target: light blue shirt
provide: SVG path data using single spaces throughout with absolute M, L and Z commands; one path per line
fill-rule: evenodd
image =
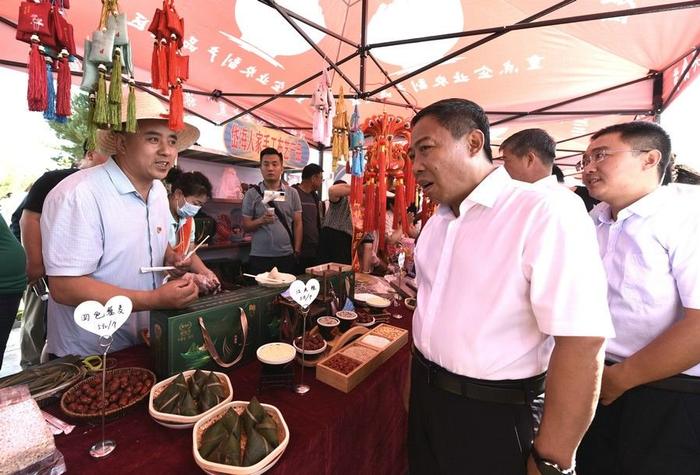
M 165 188 L 159 181 L 154 180 L 146 202 L 111 157 L 105 164 L 78 172 L 63 180 L 47 196 L 41 215 L 42 248 L 47 276 L 86 276 L 122 288 L 137 290 L 153 290 L 160 286 L 163 276 L 156 273 L 140 274 L 140 266 L 162 266 L 166 248 L 170 213 Z M 67 354 L 88 355 L 101 353 L 99 337 L 78 327 L 73 318 L 74 307 L 60 304 L 50 298 L 48 305 L 48 323 L 47 346 L 49 352 L 62 357 Z M 149 326 L 149 311 L 133 312 L 125 324 L 113 335 L 114 339 L 110 351 L 115 351 L 139 343 L 139 331 Z

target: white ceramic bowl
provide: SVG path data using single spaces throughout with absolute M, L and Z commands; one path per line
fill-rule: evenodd
M 256 353 L 258 360 L 265 364 L 274 365 L 283 365 L 293 360 L 296 353 L 294 347 L 286 343 L 276 342 L 272 342 L 261 346 L 257 349 Z

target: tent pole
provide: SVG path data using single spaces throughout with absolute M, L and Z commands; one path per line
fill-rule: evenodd
M 274 0 L 267 0 L 267 3 L 277 10 L 282 16 L 313 49 L 320 55 L 359 96 L 361 92 L 357 87 L 340 69 L 323 51 L 296 23 L 287 13 L 287 12 L 280 8 Z
M 519 22 L 511 25 L 491 27 L 460 32 L 398 40 L 382 42 L 368 45 L 370 49 L 432 41 L 497 33 L 504 33 L 517 30 L 522 30 L 590 21 L 654 13 L 660 13 L 668 11 L 700 7 L 700 1 L 696 0 L 653 6 L 627 9 L 601 13 L 574 16 L 536 22 Z M 564 2 L 568 4 L 573 2 Z
M 682 73 L 679 77 L 677 81 L 665 102 L 664 102 L 662 97 L 659 98 L 661 102 L 658 109 L 654 108 L 660 113 L 667 108 L 674 96 L 678 90 L 681 84 L 685 79 L 688 74 L 691 67 L 694 63 L 700 53 L 700 49 L 696 48 L 695 53 Z M 663 73 L 658 73 L 661 78 L 661 89 L 663 86 Z
M 561 140 L 557 141 L 556 144 L 558 144 L 570 141 L 575 140 L 593 135 L 596 132 L 590 132 L 592 133 L 588 133 L 576 136 Z
M 654 121 L 658 123 L 660 118 L 660 114 L 663 108 L 663 72 L 655 72 L 653 77 L 652 96 L 652 105 Z
M 447 55 L 442 58 L 405 75 L 378 88 L 365 94 L 368 96 L 373 96 L 386 89 L 402 82 L 464 53 L 481 45 L 491 41 L 509 32 L 502 28 L 485 38 L 476 41 Z M 539 18 L 563 7 L 571 3 L 576 0 L 565 0 L 522 20 L 515 24 L 525 24 L 530 23 Z M 369 46 L 370 49 L 375 46 Z
M 640 114 L 645 115 L 649 115 L 653 113 L 653 109 L 610 109 L 606 110 L 583 110 L 561 111 L 550 111 L 546 110 L 529 112 L 525 111 L 485 111 L 487 115 L 516 115 L 520 117 L 527 116 L 560 116 L 571 115 L 575 116 L 582 115 L 635 115 Z M 495 122 L 491 125 L 496 125 L 500 122 Z M 513 118 L 509 118 L 505 120 L 513 120 Z
M 225 124 L 251 112 L 261 107 L 295 89 L 302 86 L 316 78 L 320 77 L 322 73 L 318 72 L 286 89 L 274 96 L 269 98 L 262 102 L 257 104 L 222 122 L 221 125 Z M 357 50 L 336 63 L 338 66 L 352 59 L 358 55 L 358 51 Z
M 338 40 L 356 48 L 361 47 L 358 44 L 331 30 L 316 23 L 290 10 L 280 6 L 277 7 L 282 10 L 283 10 L 291 17 L 301 22 Z M 261 3 L 271 8 L 276 8 L 267 0 L 257 0 Z
M 394 88 L 406 103 L 407 105 L 395 104 L 402 107 L 408 107 L 412 109 L 416 114 L 418 111 L 417 106 L 410 102 L 402 90 L 401 91 L 395 83 Z M 392 81 L 388 73 L 379 62 L 372 53 L 369 49 L 367 52 L 369 56 L 388 81 Z M 385 103 L 389 104 L 388 102 Z
M 610 87 L 560 102 L 531 111 L 527 113 L 516 114 L 510 117 L 502 119 L 490 124 L 492 126 L 498 125 L 507 122 L 529 115 L 533 115 L 566 105 L 598 95 L 635 84 L 652 78 L 649 74 L 648 76 Z
M 367 17 L 368 11 L 367 4 L 367 0 L 362 0 L 361 9 L 361 41 L 359 49 L 360 51 L 360 83 L 359 88 L 361 92 L 361 96 L 365 94 L 366 76 L 366 58 L 368 50 L 367 49 L 366 39 L 367 29 Z

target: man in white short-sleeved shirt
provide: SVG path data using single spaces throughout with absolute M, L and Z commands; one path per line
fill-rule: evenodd
M 554 164 L 556 153 L 556 142 L 544 129 L 533 128 L 520 131 L 510 136 L 502 142 L 499 148 L 505 169 L 514 180 L 530 183 L 537 187 L 562 194 L 572 191 L 563 184 L 564 178 L 561 169 Z
M 441 204 L 424 228 L 416 249 L 418 293 L 413 325 L 414 352 L 412 364 L 409 422 L 409 461 L 411 473 L 463 473 L 466 468 L 473 473 L 535 474 L 538 468 L 548 473 L 572 473 L 575 450 L 592 417 L 599 387 L 604 339 L 613 333 L 607 306 L 605 276 L 596 248 L 594 230 L 586 213 L 574 194 L 558 196 L 511 179 L 504 168 L 495 168 L 490 157 L 488 120 L 480 106 L 462 99 L 446 99 L 427 107 L 414 116 L 410 152 L 416 177 L 425 195 Z M 546 398 L 542 415 L 541 408 L 546 370 Z
M 140 273 L 140 267 L 175 264 L 175 254 L 166 255 L 169 220 L 169 211 L 166 191 L 161 182 L 174 163 L 178 152 L 192 145 L 199 135 L 198 130 L 189 124 L 179 134 L 170 130 L 164 115 L 168 112 L 159 100 L 143 94 L 137 102 L 138 131 L 134 133 L 103 131 L 98 132 L 98 148 L 106 155 L 113 156 L 104 165 L 76 173 L 64 180 L 47 196 L 41 217 L 42 245 L 46 273 L 49 277 L 50 296 L 47 320 L 48 325 L 47 352 L 54 357 L 75 354 L 83 356 L 102 352 L 98 337 L 78 327 L 73 318 L 74 307 L 85 301 L 94 300 L 104 303 L 114 296 L 123 295 L 132 300 L 134 311 L 125 324 L 113 336 L 112 350 L 118 350 L 139 343 L 139 330 L 149 328 L 148 310 L 158 308 L 176 308 L 185 306 L 197 298 L 197 287 L 192 281 L 174 281 L 161 286 L 163 275 L 159 273 Z M 127 108 L 125 103 L 122 107 L 124 123 Z
M 592 196 L 602 201 L 591 213 L 596 228 L 600 251 L 607 274 L 609 305 L 617 336 L 608 342 L 606 356 L 608 362 L 603 375 L 599 406 L 593 423 L 583 442 L 578 456 L 581 474 L 670 474 L 679 475 L 700 473 L 700 441 L 696 435 L 700 423 L 700 188 L 682 185 L 659 186 L 671 176 L 671 142 L 667 132 L 652 122 L 636 121 L 608 127 L 594 134 L 582 160 L 583 180 Z

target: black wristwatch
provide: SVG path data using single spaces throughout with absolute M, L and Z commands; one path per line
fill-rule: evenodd
M 563 469 L 559 467 L 559 465 L 555 463 L 542 458 L 538 452 L 533 444 L 531 448 L 531 454 L 536 464 L 538 469 L 542 475 L 575 475 L 575 464 L 571 467 L 567 469 Z

